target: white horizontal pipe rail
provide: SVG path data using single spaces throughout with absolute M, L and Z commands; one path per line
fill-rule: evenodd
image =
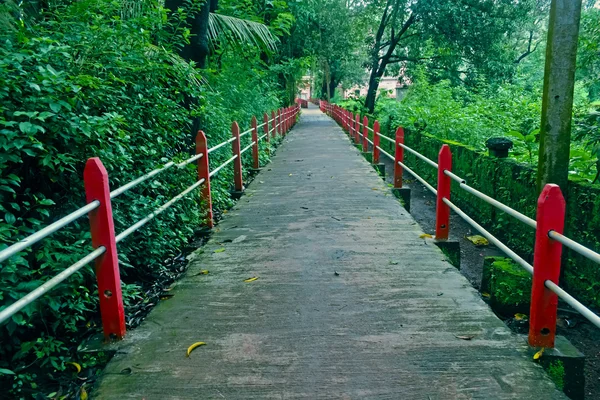
M 570 249 L 591 260 L 595 262 L 600 264 L 600 255 L 592 250 L 584 246 L 561 234 L 551 230 L 548 234 L 550 238 L 559 242 Z
M 466 181 L 451 172 L 445 169 L 443 173 L 450 177 L 454 180 L 458 182 L 461 188 L 466 191 L 486 202 L 492 205 L 502 211 L 510 215 L 534 229 L 536 229 L 537 225 L 536 221 L 519 212 L 492 198 L 466 184 Z
M 203 157 L 204 155 L 204 153 L 200 153 L 178 164 L 177 165 L 178 168 L 181 168 Z
M 568 304 L 594 325 L 600 329 L 600 317 L 594 313 L 588 308 L 581 303 L 553 282 L 549 280 L 545 280 L 545 287 L 557 295 L 557 296 Z
M 379 133 L 378 135 L 383 139 L 386 140 L 395 145 L 395 140 L 388 137 Z
M 110 192 L 110 198 L 113 199 L 138 185 L 156 175 L 174 166 L 176 164 L 173 162 L 169 162 L 162 167 L 155 169 L 144 175 L 128 183 L 121 187 Z
M 86 265 L 102 255 L 106 249 L 101 246 L 89 254 L 44 283 L 0 312 L 0 325 L 13 315 L 45 294 Z
M 508 256 L 516 262 L 528 272 L 533 275 L 533 266 L 528 263 L 490 233 L 482 227 L 459 208 L 446 198 L 442 198 L 443 202 L 447 205 L 458 215 L 462 218 L 474 228 L 478 231 L 487 239 L 496 246 Z
M 426 157 L 409 147 L 403 144 L 399 143 L 399 145 L 425 162 L 433 167 L 437 169 L 438 168 L 438 164 Z
M 435 195 L 437 196 L 437 190 L 426 181 L 417 174 L 403 163 L 399 161 L 398 160 L 398 165 L 399 165 L 408 172 L 416 179 Z
M 118 235 L 117 235 L 115 239 L 117 244 L 118 243 L 123 240 L 142 227 L 166 210 L 186 195 L 204 183 L 205 179 L 203 178 L 198 181 L 189 187 L 169 201 L 163 205 L 158 208 L 150 214 L 125 230 Z
M 251 148 L 256 144 L 256 142 L 252 142 L 251 144 L 247 146 L 239 152 L 241 153 L 239 154 L 243 154 L 244 153 Z
M 77 210 L 44 228 L 1 251 L 0 252 L 0 262 L 2 262 L 19 252 L 33 245 L 48 236 L 54 233 L 70 223 L 94 210 L 100 206 L 100 201 L 94 200 L 85 206 Z
M 208 154 L 209 154 L 226 145 L 236 140 L 236 139 L 237 138 L 233 137 L 228 140 L 217 145 L 209 149 L 208 150 Z
M 215 175 L 222 169 L 233 161 L 239 156 L 236 154 L 218 167 L 214 170 L 210 172 L 209 177 L 211 177 Z
M 383 154 L 389 158 L 393 161 L 395 161 L 395 157 L 390 154 L 386 151 L 381 148 L 380 146 L 376 146 L 377 149 Z

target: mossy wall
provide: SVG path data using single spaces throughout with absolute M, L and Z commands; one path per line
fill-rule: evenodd
M 428 134 L 405 129 L 405 144 L 436 162 L 442 144 L 449 144 L 453 155 L 453 172 L 467 181 L 469 185 L 528 216 L 535 219 L 537 199 L 536 182 L 536 171 L 532 166 L 518 163 L 511 159 L 498 159 L 456 142 L 442 140 Z M 452 201 L 497 237 L 531 263 L 535 234 L 534 230 L 463 190 L 453 180 L 452 187 Z M 567 236 L 596 251 L 600 251 L 600 186 L 571 178 L 565 197 L 567 201 L 567 214 L 565 232 Z M 577 298 L 600 308 L 600 266 L 577 254 L 564 248 L 565 260 L 562 271 L 561 284 Z M 437 170 L 405 151 L 406 164 L 435 187 L 437 179 Z M 393 138 L 393 130 L 386 126 L 382 126 L 382 134 Z M 393 153 L 393 145 L 384 140 L 383 147 Z M 404 174 L 408 179 L 411 174 Z

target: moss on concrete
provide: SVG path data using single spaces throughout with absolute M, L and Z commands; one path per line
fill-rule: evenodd
M 489 294 L 491 290 L 490 288 L 492 271 L 492 266 L 494 262 L 498 261 L 505 260 L 505 257 L 495 256 L 487 256 L 489 257 L 484 257 L 482 273 L 482 279 L 481 284 L 479 289 L 481 293 L 485 293 Z
M 559 360 L 555 360 L 549 364 L 546 370 L 549 376 L 560 390 L 564 390 L 565 378 L 565 371 L 564 367 L 563 362 Z
M 516 313 L 528 313 L 531 294 L 531 276 L 518 265 L 508 258 L 503 258 L 494 261 L 491 265 L 491 272 L 489 280 L 490 298 L 490 303 L 492 307 L 497 313 L 505 315 L 512 315 Z

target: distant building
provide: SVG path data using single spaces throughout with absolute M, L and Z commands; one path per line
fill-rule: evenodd
M 311 85 L 312 77 L 310 76 L 303 76 L 301 81 L 298 86 L 299 96 L 300 99 L 308 100 L 308 99 L 312 98 L 312 90 Z
M 384 76 L 380 81 L 378 89 L 378 96 L 384 96 L 390 98 L 394 98 L 400 101 L 404 98 L 410 84 L 407 78 L 403 76 L 398 77 Z M 360 86 L 355 86 L 343 92 L 344 98 L 359 97 L 366 97 L 368 90 L 368 86 L 366 83 Z

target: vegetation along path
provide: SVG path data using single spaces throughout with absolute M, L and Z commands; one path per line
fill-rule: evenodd
M 94 394 L 98 399 L 204 399 L 329 398 L 360 399 L 373 398 L 408 399 L 565 399 L 537 364 L 527 358 L 525 340 L 513 334 L 490 310 L 465 278 L 446 261 L 440 249 L 421 238 L 421 229 L 390 193 L 388 188 L 335 124 L 315 108 L 309 108 L 277 154 L 270 169 L 262 171 L 234 209 L 220 223 L 208 244 L 195 257 L 186 276 L 173 290 L 174 298 L 160 303 L 140 328 L 129 333 L 119 352 L 110 362 Z M 206 342 L 186 357 L 187 347 L 197 342 Z

